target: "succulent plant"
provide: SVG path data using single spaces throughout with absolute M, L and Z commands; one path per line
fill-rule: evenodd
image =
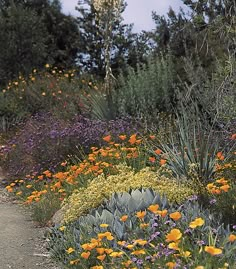
M 110 199 L 106 201 L 96 209 L 92 209 L 87 215 L 79 217 L 77 221 L 75 226 L 82 230 L 86 229 L 88 231 L 92 232 L 96 232 L 100 229 L 100 225 L 105 223 L 109 225 L 110 230 L 116 235 L 119 240 L 126 240 L 128 235 L 128 230 L 134 229 L 137 225 L 137 218 L 134 216 L 131 217 L 132 213 L 145 210 L 148 207 L 153 204 L 158 204 L 162 208 L 168 208 L 169 204 L 166 197 L 160 195 L 155 192 L 150 188 L 145 189 L 141 188 L 139 189 L 131 190 L 128 192 L 118 192 L 114 193 Z M 125 215 L 129 216 L 126 222 L 122 221 L 121 217 Z

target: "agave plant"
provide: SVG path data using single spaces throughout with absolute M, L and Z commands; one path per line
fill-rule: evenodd
M 137 218 L 131 216 L 132 213 L 139 211 L 145 210 L 149 206 L 153 204 L 158 204 L 162 208 L 168 208 L 169 204 L 166 197 L 160 195 L 156 193 L 150 188 L 145 189 L 141 188 L 142 189 L 130 190 L 130 192 L 114 193 L 110 199 L 105 201 L 103 204 L 96 209 L 92 209 L 89 214 L 85 216 L 81 216 L 76 222 L 76 226 L 80 229 L 92 232 L 97 232 L 99 228 L 100 224 L 104 223 L 108 224 L 112 232 L 121 240 L 127 239 L 128 234 L 127 233 L 128 230 L 132 230 L 136 226 Z M 124 222 L 120 218 L 125 215 L 128 216 L 128 220 Z M 96 227 L 96 229 L 93 228 Z

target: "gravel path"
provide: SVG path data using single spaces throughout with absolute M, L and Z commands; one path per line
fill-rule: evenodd
M 37 228 L 33 222 L 30 218 L 29 214 L 19 205 L 15 201 L 10 200 L 4 189 L 0 187 L 0 269 L 47 269 L 60 269 L 58 266 L 53 264 L 49 259 L 47 251 L 45 247 L 45 241 L 43 237 L 45 229 L 41 228 Z

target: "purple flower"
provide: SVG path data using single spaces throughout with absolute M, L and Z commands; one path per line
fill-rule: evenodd
M 201 246 L 205 245 L 205 241 L 201 240 L 199 240 L 198 242 L 197 240 L 197 245 Z
M 196 195 L 191 196 L 188 200 L 189 201 L 194 201 L 198 200 L 198 196 Z
M 218 201 L 215 199 L 211 199 L 209 203 L 212 205 L 216 203 Z

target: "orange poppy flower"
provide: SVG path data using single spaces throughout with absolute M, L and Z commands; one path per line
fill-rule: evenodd
M 81 257 L 85 259 L 88 259 L 91 253 L 89 251 L 87 252 L 83 252 L 81 253 Z
M 222 186 L 219 188 L 225 192 L 229 192 L 228 191 L 230 188 L 231 187 L 227 184 Z
M 157 160 L 156 159 L 155 157 L 149 157 L 149 161 L 153 163 Z
M 234 134 L 232 134 L 231 138 L 232 140 L 236 140 L 236 133 Z
M 124 222 L 128 219 L 128 215 L 124 215 L 119 219 L 123 222 Z
M 178 229 L 172 229 L 166 236 L 166 242 L 170 242 L 174 241 L 175 242 L 179 240 L 182 236 L 182 234 L 180 230 Z
M 157 215 L 158 214 L 162 217 L 164 218 L 167 214 L 169 212 L 165 209 L 161 211 L 157 211 Z
M 205 222 L 202 218 L 196 218 L 195 220 L 191 222 L 189 226 L 190 228 L 194 228 L 202 226 Z
M 132 252 L 130 253 L 134 255 L 139 255 L 146 254 L 146 251 L 143 249 L 139 250 L 136 250 Z
M 230 234 L 228 238 L 229 241 L 232 242 L 236 241 L 236 235 L 232 234 Z
M 106 258 L 106 254 L 101 255 L 97 256 L 97 259 L 101 261 L 102 261 Z
M 212 255 L 213 256 L 218 255 L 222 253 L 222 249 L 218 248 L 216 248 L 213 246 L 205 246 L 204 250 L 208 253 Z
M 159 149 L 156 149 L 154 152 L 158 155 L 159 155 L 163 152 Z
M 148 210 L 155 214 L 158 212 L 159 205 L 157 204 L 153 205 L 150 205 L 148 208 Z
M 170 218 L 176 221 L 180 219 L 182 216 L 180 212 L 176 211 L 177 212 L 174 212 L 170 214 Z
M 119 135 L 119 138 L 123 141 L 128 137 L 125 135 Z
M 136 213 L 136 216 L 141 219 L 143 219 L 145 217 L 146 213 L 146 211 L 140 211 Z
M 128 140 L 131 145 L 135 144 L 136 140 L 137 140 L 136 136 L 138 135 L 135 134 L 133 135 L 131 135 L 129 140 Z
M 150 135 L 149 138 L 153 140 L 155 139 L 155 135 Z
M 217 155 L 216 155 L 219 160 L 224 160 L 224 157 L 222 152 L 218 152 Z
M 166 164 L 167 160 L 163 159 L 160 160 L 160 164 L 161 166 L 165 164 Z
M 119 251 L 121 252 L 113 252 L 108 256 L 114 257 L 112 258 L 121 257 L 123 254 L 123 252 Z
M 169 268 L 167 269 L 174 269 L 176 265 L 177 264 L 173 262 L 169 262 L 167 264 L 166 262 L 166 266 Z
M 106 135 L 108 136 L 103 137 L 103 140 L 107 142 L 110 142 L 111 140 L 111 135 Z

